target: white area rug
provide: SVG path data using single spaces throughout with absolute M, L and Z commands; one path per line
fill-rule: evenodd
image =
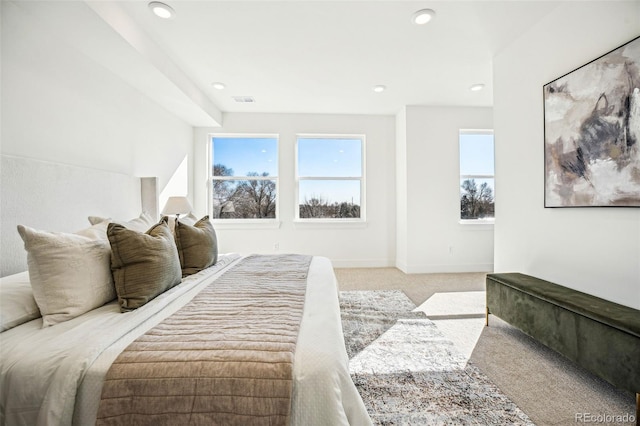
M 346 343 L 352 377 L 362 397 L 374 423 L 378 425 L 533 425 L 529 418 L 458 351 L 454 346 L 422 312 L 413 312 L 415 305 L 400 291 L 351 291 L 341 293 L 341 309 Z

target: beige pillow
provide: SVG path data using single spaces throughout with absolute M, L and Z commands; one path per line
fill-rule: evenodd
M 194 225 L 198 220 L 198 218 L 190 212 L 186 215 L 180 217 L 179 220 L 182 224 L 183 223 L 190 225 Z M 168 219 L 168 224 L 171 231 L 175 234 L 175 226 L 176 220 L 175 216 L 166 216 Z
M 110 267 L 110 248 L 108 240 L 100 238 L 107 223 L 101 223 L 75 234 L 57 233 L 36 230 L 19 224 L 18 231 L 24 242 L 25 248 L 28 254 L 27 259 L 30 279 L 34 298 L 43 317 L 43 328 L 71 319 L 111 301 L 116 297 Z
M 175 232 L 175 239 L 181 265 L 183 277 L 196 273 L 216 263 L 218 254 L 217 239 L 213 226 L 209 220 L 209 216 L 205 216 L 194 224 L 193 226 L 183 223 L 181 219 L 176 223 Z
M 163 292 L 181 282 L 181 272 L 180 263 L 174 240 L 165 218 L 158 223 L 153 226 L 145 233 L 138 232 L 116 223 L 110 223 L 107 232 L 108 238 L 111 245 L 111 268 L 122 313 L 142 306 Z
M 90 227 L 73 233 L 79 235 L 92 239 L 97 240 L 103 240 L 108 241 L 107 234 L 106 235 L 108 225 L 110 220 L 100 221 L 95 223 Z
M 32 288 L 29 279 L 28 271 L 0 278 L 0 332 L 5 331 L 34 319 L 41 317 L 39 309 L 35 301 Z
M 129 229 L 135 230 L 141 232 L 146 232 L 149 228 L 155 224 L 154 219 L 150 215 L 145 212 L 142 212 L 139 217 L 127 221 L 119 220 L 113 220 L 110 218 L 105 218 L 97 216 L 89 216 L 88 219 L 91 224 L 94 225 L 104 221 L 113 222 L 120 224 L 124 226 Z

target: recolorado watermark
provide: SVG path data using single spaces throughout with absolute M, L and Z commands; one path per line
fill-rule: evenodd
M 582 413 L 575 413 L 575 423 L 596 423 L 594 424 L 602 423 L 627 423 L 634 424 L 636 421 L 636 416 L 630 413 L 622 414 L 604 414 Z

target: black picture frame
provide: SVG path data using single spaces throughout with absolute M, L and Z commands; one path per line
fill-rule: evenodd
M 640 207 L 640 35 L 630 41 L 548 83 L 543 86 L 544 115 L 545 207 Z

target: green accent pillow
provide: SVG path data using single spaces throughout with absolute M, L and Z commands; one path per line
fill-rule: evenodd
M 214 229 L 208 215 L 198 221 L 192 226 L 179 221 L 176 222 L 175 229 L 175 240 L 179 256 L 183 277 L 196 273 L 210 266 L 214 265 L 217 261 L 218 252 L 217 237 Z
M 181 273 L 180 262 L 173 236 L 167 224 L 165 217 L 158 224 L 154 225 L 145 233 L 138 232 L 116 223 L 110 223 L 107 230 L 107 234 L 111 247 L 111 268 L 119 302 L 122 312 L 130 311 L 139 308 L 167 290 L 181 282 Z

